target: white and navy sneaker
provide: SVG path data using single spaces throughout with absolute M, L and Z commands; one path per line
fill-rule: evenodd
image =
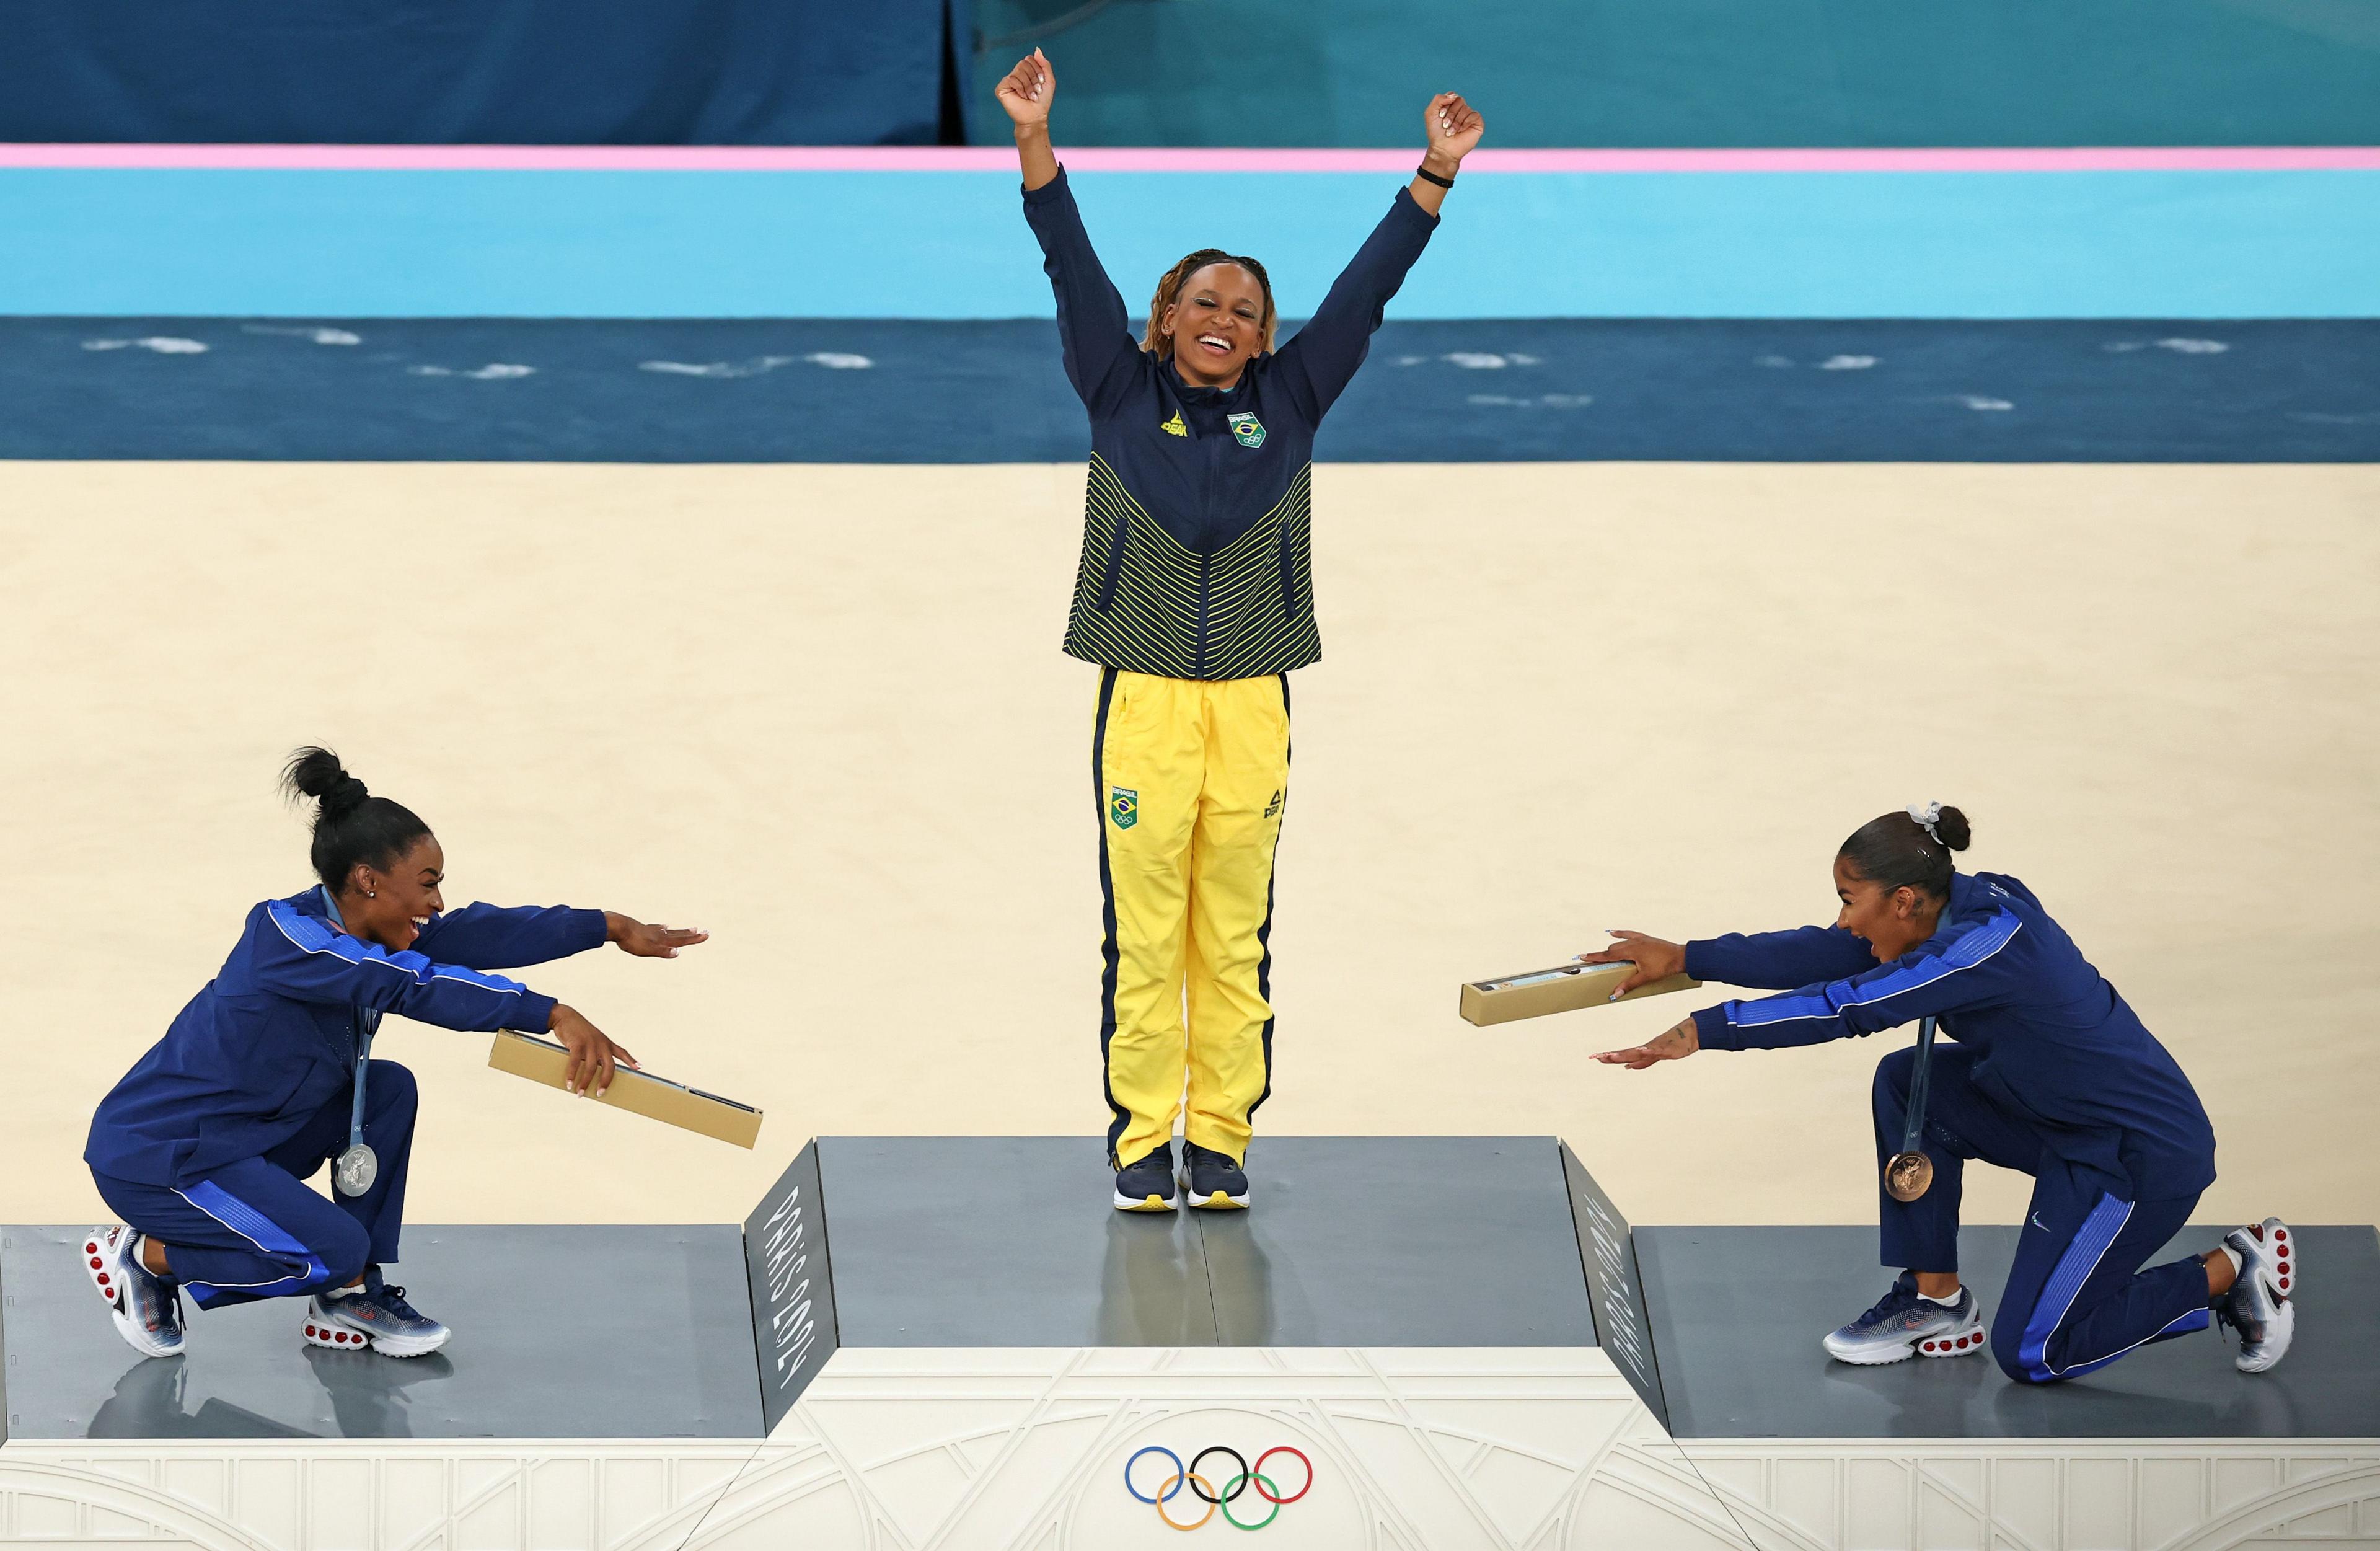
M 85 1271 L 108 1304 L 115 1327 L 129 1345 L 145 1357 L 171 1357 L 183 1350 L 184 1332 L 178 1284 L 148 1271 L 140 1260 L 144 1237 L 128 1227 L 93 1227 L 81 1246 Z
M 406 1301 L 405 1288 L 386 1286 L 378 1266 L 367 1270 L 364 1285 L 358 1289 L 312 1296 L 302 1326 L 303 1339 L 311 1346 L 351 1350 L 369 1349 L 396 1358 L 421 1357 L 440 1349 L 452 1336 L 447 1326 L 415 1311 Z
M 1900 1362 L 1912 1356 L 1946 1357 L 1982 1352 L 1987 1342 L 1978 1302 L 1972 1289 L 1961 1286 L 1956 1303 L 1946 1305 L 1918 1294 L 1914 1276 L 1904 1271 L 1882 1300 L 1858 1319 L 1824 1337 L 1823 1346 L 1831 1358 L 1851 1364 L 1874 1365 Z
M 1178 1203 L 1171 1140 L 1115 1174 L 1113 1205 L 1118 1211 L 1154 1212 L 1177 1210 Z
M 1181 1182 L 1190 1207 L 1211 1210 L 1245 1209 L 1249 1205 L 1250 1189 L 1244 1168 L 1227 1154 L 1185 1141 Z
M 2280 1219 L 2270 1216 L 2262 1223 L 2238 1228 L 2226 1236 L 2225 1245 L 2240 1256 L 2241 1264 L 2231 1289 L 2217 1304 L 2216 1313 L 2240 1333 L 2240 1348 L 2234 1365 L 2244 1373 L 2262 1373 L 2271 1368 L 2286 1354 L 2293 1338 L 2295 1315 L 2293 1297 L 2300 1279 L 2298 1246 L 2293 1234 Z

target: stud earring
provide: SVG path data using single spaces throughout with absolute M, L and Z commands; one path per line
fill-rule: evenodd
M 376 898 L 376 891 L 367 891 L 367 898 Z

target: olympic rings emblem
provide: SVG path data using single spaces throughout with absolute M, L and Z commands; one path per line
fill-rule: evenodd
M 1124 1485 L 1133 1498 L 1154 1507 L 1160 1518 L 1171 1528 L 1185 1532 L 1204 1527 L 1220 1510 L 1226 1521 L 1237 1529 L 1255 1530 L 1269 1526 L 1283 1506 L 1302 1499 L 1314 1486 L 1313 1462 L 1299 1449 L 1284 1445 L 1267 1449 L 1251 1467 L 1238 1450 L 1218 1444 L 1202 1449 L 1185 1465 L 1178 1455 L 1165 1446 L 1148 1446 L 1132 1454 L 1124 1468 Z M 1279 1455 L 1291 1457 L 1305 1468 L 1306 1482 L 1294 1493 L 1282 1495 L 1278 1483 L 1264 1472 L 1266 1464 Z M 1135 1483 L 1135 1468 L 1142 1458 L 1160 1454 L 1171 1462 L 1173 1471 L 1158 1487 L 1154 1495 L 1144 1493 Z M 1239 1469 L 1220 1491 L 1198 1469 L 1211 1456 L 1227 1455 Z M 1174 1517 L 1167 1505 L 1185 1488 L 1207 1508 L 1197 1519 L 1184 1521 Z M 1262 1519 L 1241 1520 L 1231 1506 L 1252 1487 L 1258 1497 L 1272 1506 Z

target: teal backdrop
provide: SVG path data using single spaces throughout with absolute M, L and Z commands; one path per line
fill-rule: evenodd
M 2008 0 L 1985 5 L 1929 0 L 1308 0 L 1262 5 L 1242 0 L 978 0 L 975 136 L 1000 140 L 1006 130 L 988 93 L 1018 55 L 1039 42 L 1062 73 L 1061 140 L 1090 145 L 1371 147 L 1415 141 L 1422 102 L 1437 89 L 1468 92 L 1490 116 L 1492 143 L 1508 147 L 1739 147 L 2380 144 L 2380 2 L 2359 0 Z

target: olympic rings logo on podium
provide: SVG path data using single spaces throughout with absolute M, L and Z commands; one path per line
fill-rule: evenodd
M 1132 1455 L 1124 1467 L 1124 1485 L 1134 1498 L 1155 1508 L 1160 1519 L 1171 1528 L 1186 1532 L 1203 1527 L 1220 1511 L 1227 1522 L 1239 1529 L 1253 1530 L 1269 1526 L 1285 1505 L 1301 1500 L 1312 1488 L 1315 1477 L 1311 1460 L 1299 1448 L 1279 1445 L 1260 1454 L 1253 1467 L 1232 1447 L 1218 1445 L 1201 1449 L 1185 1467 L 1179 1455 L 1162 1446 L 1145 1447 Z M 1158 1485 L 1154 1495 L 1144 1493 L 1135 1483 L 1135 1468 L 1143 1457 L 1160 1454 L 1172 1463 L 1173 1472 Z M 1305 1480 L 1296 1492 L 1283 1495 L 1275 1480 L 1264 1473 L 1267 1462 L 1284 1454 L 1305 1467 Z M 1220 1491 L 1198 1469 L 1211 1455 L 1228 1455 L 1239 1470 Z M 1167 1505 L 1186 1487 L 1194 1497 L 1207 1505 L 1205 1512 L 1195 1520 L 1177 1519 Z M 1240 1519 L 1231 1506 L 1250 1489 L 1271 1508 L 1261 1518 Z

